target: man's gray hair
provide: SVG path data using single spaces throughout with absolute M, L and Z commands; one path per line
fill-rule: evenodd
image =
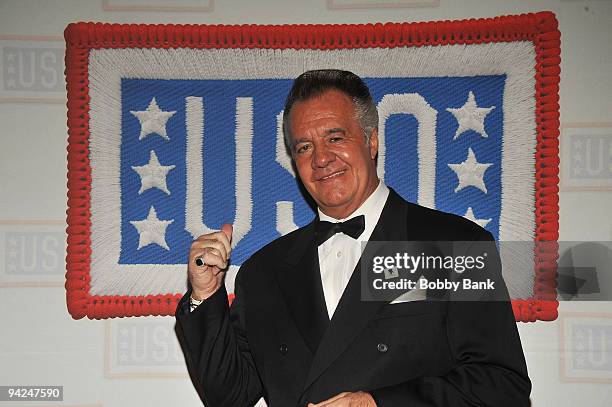
M 295 102 L 308 100 L 318 96 L 329 90 L 336 90 L 342 92 L 352 99 L 355 109 L 355 116 L 364 134 L 367 143 L 373 130 L 378 130 L 378 112 L 367 86 L 360 77 L 351 72 L 333 69 L 308 70 L 296 78 L 286 100 L 283 116 L 283 128 L 285 144 L 289 150 L 293 152 L 292 138 L 290 131 L 289 120 L 290 112 Z

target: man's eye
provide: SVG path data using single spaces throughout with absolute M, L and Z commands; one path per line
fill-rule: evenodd
M 310 148 L 310 146 L 308 145 L 300 145 L 302 146 L 298 146 L 296 150 L 297 153 L 303 153 L 309 150 Z
M 335 143 L 340 141 L 343 140 L 343 137 L 339 136 L 335 136 L 330 138 L 330 142 Z

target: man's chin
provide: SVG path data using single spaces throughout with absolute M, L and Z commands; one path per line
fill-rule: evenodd
M 338 218 L 342 218 L 345 216 L 339 216 L 338 213 L 343 213 L 348 206 L 350 206 L 350 200 L 346 199 L 338 199 L 328 200 L 322 201 L 318 203 L 319 208 L 326 214 L 333 217 Z

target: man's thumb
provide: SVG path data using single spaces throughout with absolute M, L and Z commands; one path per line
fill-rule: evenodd
M 223 224 L 221 228 L 221 231 L 223 231 L 231 242 L 233 230 L 233 226 L 230 224 Z

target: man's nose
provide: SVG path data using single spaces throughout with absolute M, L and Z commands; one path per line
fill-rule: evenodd
M 319 146 L 314 149 L 312 157 L 312 168 L 322 168 L 327 166 L 331 162 L 335 160 L 335 154 L 334 154 L 326 148 L 322 146 Z

